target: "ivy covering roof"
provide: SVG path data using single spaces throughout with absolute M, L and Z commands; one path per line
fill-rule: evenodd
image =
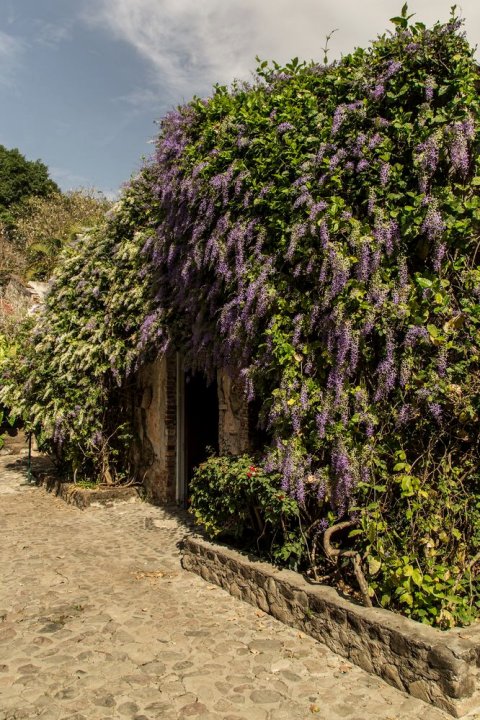
M 248 398 L 262 401 L 261 420 L 272 440 L 263 457 L 264 469 L 281 471 L 283 486 L 302 505 L 315 505 L 320 528 L 352 513 L 360 516 L 376 554 L 397 558 L 418 552 L 409 527 L 413 521 L 436 546 L 441 528 L 449 535 L 440 559 L 445 566 L 460 567 L 462 558 L 475 556 L 480 542 L 478 490 L 479 336 L 480 308 L 478 161 L 479 120 L 478 69 L 457 18 L 429 29 L 399 17 L 394 32 L 328 66 L 293 61 L 284 68 L 263 62 L 253 83 L 216 88 L 209 99 L 195 99 L 168 115 L 161 123 L 155 154 L 129 185 L 105 224 L 67 249 L 45 311 L 3 393 L 4 401 L 29 417 L 33 427 L 57 446 L 74 468 L 88 461 L 102 469 L 113 464 L 125 426 L 116 427 L 108 408 L 121 404 L 119 390 L 141 363 L 170 348 L 182 352 L 187 369 L 211 376 L 219 366 L 242 374 Z M 391 537 L 380 548 L 378 535 L 386 531 L 385 517 L 396 525 Z M 436 559 L 423 548 L 420 562 L 424 574 Z M 407 611 L 413 601 L 408 582 L 402 590 Z M 392 578 L 401 564 L 390 568 Z

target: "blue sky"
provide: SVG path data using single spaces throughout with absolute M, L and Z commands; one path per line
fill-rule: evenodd
M 338 27 L 331 41 L 331 59 L 367 42 L 389 27 L 388 18 L 399 13 L 402 0 L 221 0 L 0 0 L 0 144 L 18 148 L 30 159 L 42 159 L 49 167 L 50 173 L 63 189 L 92 186 L 112 196 L 141 164 L 142 156 L 149 156 L 158 120 L 171 108 L 194 95 L 206 95 L 215 82 L 227 83 L 235 77 L 248 78 L 255 67 L 255 56 L 285 61 L 293 57 L 321 59 L 325 35 Z M 450 0 L 411 0 L 409 10 L 428 24 L 449 18 Z M 458 7 L 466 22 L 467 34 L 473 45 L 480 44 L 480 3 L 476 0 L 465 0 Z

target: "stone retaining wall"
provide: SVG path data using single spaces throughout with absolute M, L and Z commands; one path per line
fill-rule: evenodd
M 458 718 L 474 710 L 480 711 L 480 624 L 466 629 L 456 629 L 444 632 L 421 624 L 385 610 L 360 606 L 343 597 L 333 588 L 311 583 L 295 572 L 278 569 L 267 563 L 250 559 L 245 555 L 226 547 L 213 544 L 199 537 L 189 537 L 185 539 L 182 563 L 185 569 L 197 573 L 209 582 L 221 586 L 234 596 L 240 598 L 324 643 L 332 650 L 369 672 L 380 676 L 391 685 L 444 710 Z
M 108 506 L 118 502 L 136 502 L 141 496 L 139 487 L 104 487 L 97 489 L 82 488 L 72 483 L 66 483 L 50 477 L 41 479 L 41 483 L 48 492 L 52 492 L 66 502 L 75 506 L 81 509 L 85 509 L 90 506 L 103 505 Z

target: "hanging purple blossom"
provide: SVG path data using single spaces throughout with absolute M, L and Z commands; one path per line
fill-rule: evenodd
M 287 250 L 286 257 L 290 262 L 294 255 L 298 242 L 298 240 L 305 236 L 307 230 L 307 226 L 304 222 L 299 224 L 295 225 L 292 231 L 291 236 L 290 242 Z
M 362 172 L 367 169 L 368 169 L 369 165 L 369 161 L 364 158 L 357 163 L 356 170 L 358 172 Z
M 382 140 L 382 136 L 377 132 L 369 139 L 368 144 L 368 149 L 371 150 L 375 149 L 381 142 Z
M 329 415 L 329 412 L 327 408 L 323 408 L 316 416 L 316 424 L 318 432 L 320 438 L 324 438 Z
M 448 360 L 447 359 L 448 353 L 446 347 L 441 347 L 437 360 L 437 368 L 439 376 L 443 378 L 446 374 L 447 370 L 447 364 Z
M 370 96 L 372 100 L 377 101 L 383 98 L 383 97 L 385 93 L 385 86 L 382 82 L 378 82 L 370 92 Z
M 292 339 L 293 346 L 297 346 L 299 342 L 302 330 L 303 315 L 300 313 L 296 315 L 293 320 L 294 332 Z
M 452 136 L 450 147 L 450 154 L 452 171 L 464 176 L 468 173 L 470 161 L 468 146 L 468 139 L 464 122 L 455 122 L 451 130 Z
M 335 136 L 338 132 L 345 119 L 347 112 L 345 105 L 339 105 L 336 109 L 334 113 L 332 125 L 331 135 Z
M 337 329 L 336 336 L 336 361 L 339 366 L 343 364 L 350 349 L 352 340 L 351 326 L 348 322 L 343 324 Z
M 296 498 L 300 505 L 303 505 L 305 502 L 305 490 L 304 483 L 302 478 L 298 478 L 297 481 L 296 486 L 296 490 L 295 494 Z
M 397 414 L 396 424 L 399 426 L 405 425 L 409 420 L 411 416 L 411 406 L 408 404 L 404 404 L 400 409 Z
M 310 205 L 313 201 L 311 196 L 309 192 L 305 191 L 296 199 L 293 205 L 293 208 L 296 209 L 304 205 Z
M 409 283 L 409 278 L 407 262 L 405 257 L 400 257 L 398 260 L 398 277 L 399 285 L 401 289 L 405 288 Z
M 434 402 L 430 402 L 428 405 L 428 409 L 430 413 L 437 422 L 437 423 L 441 424 L 442 420 L 442 409 L 440 405 L 438 403 Z
M 378 382 L 377 388 L 374 395 L 374 400 L 377 401 L 387 396 L 395 386 L 397 379 L 397 372 L 395 367 L 394 352 L 394 345 L 392 337 L 388 336 L 386 340 L 386 353 L 384 358 L 379 364 L 377 368 Z
M 400 366 L 399 381 L 400 387 L 404 388 L 407 384 L 411 376 L 412 372 L 412 364 L 410 358 L 407 356 L 402 359 Z
M 290 131 L 295 129 L 293 125 L 289 122 L 282 122 L 281 124 L 277 126 L 277 134 L 282 135 Z
M 359 255 L 359 259 L 356 268 L 356 278 L 362 281 L 366 281 L 370 275 L 371 269 L 370 265 L 371 257 L 370 249 L 367 242 L 363 242 L 360 248 Z
M 416 42 L 411 42 L 406 45 L 405 49 L 407 53 L 412 54 L 416 52 L 416 51 L 420 49 L 420 44 Z
M 439 131 L 437 131 L 433 134 L 422 143 L 417 146 L 416 151 L 422 173 L 426 178 L 433 176 L 438 165 L 440 153 L 440 145 L 439 147 L 440 136 Z
M 381 164 L 380 173 L 380 183 L 384 188 L 387 184 L 389 179 L 391 168 L 390 164 L 386 162 L 385 162 Z
M 437 243 L 435 247 L 434 255 L 433 260 L 433 265 L 435 272 L 439 272 L 441 268 L 443 258 L 445 257 L 447 249 L 445 243 Z
M 271 183 L 267 183 L 266 185 L 262 187 L 259 193 L 259 198 L 265 198 L 272 189 L 273 188 L 273 184 Z
M 434 77 L 428 75 L 425 81 L 425 98 L 427 102 L 431 102 L 433 98 L 435 88 L 437 87 Z
M 357 367 L 359 360 L 359 348 L 360 338 L 358 333 L 356 333 L 351 337 L 350 348 L 350 357 L 349 370 L 350 374 L 354 373 Z
M 323 201 L 319 201 L 319 202 L 313 204 L 310 211 L 309 219 L 310 221 L 314 221 L 320 212 L 321 212 L 327 208 L 327 204 Z
M 302 175 L 293 182 L 292 187 L 299 188 L 306 190 L 307 188 L 306 183 L 310 180 L 311 180 L 310 176 L 306 175 Z
M 353 472 L 349 456 L 344 447 L 340 445 L 332 451 L 331 462 L 332 472 L 334 480 L 332 491 L 332 503 L 339 517 L 345 514 L 353 488 Z
M 324 250 L 328 246 L 330 239 L 327 223 L 323 219 L 319 227 L 319 231 L 321 242 L 321 246 Z
M 405 336 L 404 343 L 405 347 L 410 348 L 414 346 L 419 340 L 429 341 L 429 336 L 428 332 L 426 328 L 422 326 L 411 326 L 407 331 Z
M 429 241 L 433 241 L 438 239 L 443 234 L 445 227 L 442 217 L 434 202 L 429 206 L 421 228 L 423 233 L 426 234 Z
M 387 67 L 383 75 L 385 79 L 390 79 L 394 75 L 399 72 L 402 67 L 402 62 L 393 60 L 390 60 L 387 65 Z
M 332 170 L 336 168 L 342 160 L 346 157 L 347 153 L 345 149 L 344 148 L 340 148 L 330 159 L 330 169 Z

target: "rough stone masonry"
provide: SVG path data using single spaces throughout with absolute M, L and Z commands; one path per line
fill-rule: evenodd
M 199 537 L 187 537 L 184 547 L 183 567 L 222 587 L 232 594 L 269 613 L 288 625 L 297 628 L 328 645 L 330 649 L 342 655 L 368 672 L 379 675 L 392 685 L 445 710 L 455 717 L 461 717 L 473 711 L 480 711 L 480 625 L 443 632 L 382 609 L 362 607 L 341 596 L 334 588 L 309 582 L 298 573 L 276 568 L 268 563 L 253 560 L 248 556 L 230 548 L 211 543 Z

